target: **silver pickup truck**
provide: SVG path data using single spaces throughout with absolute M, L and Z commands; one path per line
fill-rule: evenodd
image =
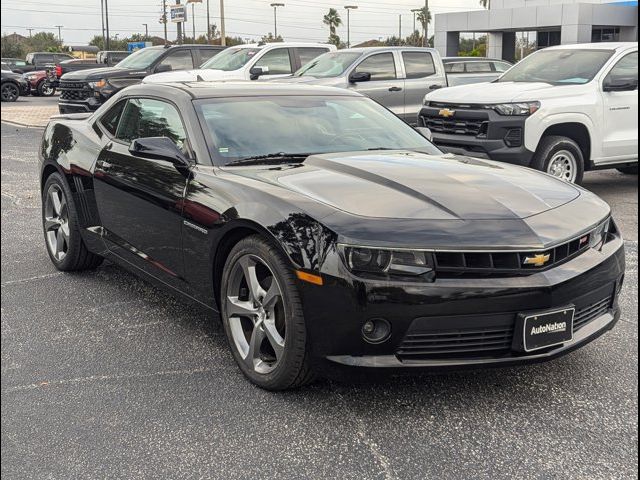
M 415 125 L 426 93 L 458 83 L 453 79 L 448 79 L 443 61 L 436 49 L 413 47 L 371 47 L 346 49 L 321 55 L 305 65 L 292 76 L 274 81 L 281 82 L 305 83 L 346 88 L 357 91 L 375 100 L 388 108 L 409 124 Z M 480 77 L 473 77 L 479 82 L 488 81 Z

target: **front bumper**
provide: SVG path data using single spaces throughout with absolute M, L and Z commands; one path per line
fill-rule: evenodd
M 387 284 L 350 278 L 328 278 L 323 287 L 300 284 L 311 352 L 319 368 L 326 370 L 349 368 L 398 370 L 402 371 L 456 369 L 523 364 L 548 360 L 561 356 L 585 345 L 613 327 L 621 316 L 617 299 L 624 279 L 625 261 L 623 242 L 618 238 L 604 246 L 602 252 L 591 250 L 566 263 L 547 271 L 521 277 L 501 278 L 450 278 L 438 280 L 431 284 Z M 518 315 L 571 306 L 576 306 L 576 321 L 573 340 L 556 347 L 525 353 L 512 346 L 514 335 L 518 335 L 516 322 Z M 363 338 L 362 329 L 365 321 L 384 317 L 392 326 L 390 339 L 380 344 L 370 344 Z
M 474 157 L 494 160 L 524 166 L 530 166 L 534 153 L 528 150 L 524 145 L 524 136 L 527 117 L 516 117 L 502 116 L 492 110 L 454 110 L 453 117 L 445 118 L 440 115 L 441 108 L 424 106 L 419 115 L 419 125 L 430 128 L 433 134 L 433 142 L 445 152 Z

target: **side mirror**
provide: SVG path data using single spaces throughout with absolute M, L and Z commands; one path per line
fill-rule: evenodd
M 170 162 L 179 167 L 187 167 L 191 165 L 191 162 L 170 138 L 166 137 L 150 137 L 146 138 L 139 138 L 132 141 L 129 147 L 129 152 L 133 155 L 138 157 L 156 160 L 162 160 Z
M 159 64 L 155 69 L 155 73 L 162 73 L 172 71 L 172 69 L 171 65 L 165 64 Z
M 371 73 L 365 72 L 353 72 L 349 77 L 349 81 L 350 83 L 354 83 L 367 82 L 371 80 Z
M 269 67 L 263 66 L 255 66 L 250 69 L 250 76 L 251 80 L 256 80 L 260 78 L 262 76 L 269 73 Z
M 606 92 L 617 92 L 634 91 L 638 89 L 638 78 L 606 78 L 603 85 L 603 90 Z
M 433 134 L 431 130 L 429 128 L 425 127 L 416 127 L 415 130 L 425 138 L 431 142 L 433 142 Z

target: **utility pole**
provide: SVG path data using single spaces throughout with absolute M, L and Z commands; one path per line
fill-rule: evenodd
M 279 7 L 283 7 L 286 5 L 283 3 L 271 3 L 270 6 L 273 7 L 274 11 L 274 37 L 277 41 L 278 36 L 277 23 L 277 8 Z
M 105 33 L 105 27 L 104 6 L 104 0 L 101 0 L 101 21 L 102 41 L 102 46 L 104 49 L 106 44 Z
M 183 41 L 183 23 L 179 22 L 175 25 L 177 25 L 177 43 L 182 45 Z M 176 5 L 180 5 L 180 0 L 174 0 L 176 1 Z
M 195 2 L 192 2 L 192 13 L 191 17 L 192 27 L 192 33 L 193 43 L 195 43 L 196 35 L 195 15 Z
M 106 41 L 105 46 L 105 50 L 110 50 L 110 37 L 108 9 L 108 0 L 104 0 L 105 23 Z
M 163 12 L 162 17 L 162 21 L 164 28 L 164 41 L 165 47 L 168 43 L 168 36 L 167 27 L 168 29 L 167 22 L 167 7 L 166 0 L 163 0 L 162 3 Z
M 429 12 L 429 1 L 425 0 L 425 9 L 424 13 L 425 17 L 424 36 L 423 41 L 423 47 L 427 46 L 428 38 L 428 34 Z
M 33 28 L 27 28 L 27 29 L 29 32 L 29 38 L 33 37 L 32 36 L 32 32 Z
M 347 11 L 347 48 L 351 48 L 350 35 L 350 11 L 358 9 L 358 6 L 352 5 L 348 5 L 344 7 Z
M 416 25 L 417 25 L 416 21 L 417 13 L 418 13 L 422 10 L 420 9 L 412 9 L 411 11 L 413 14 L 413 32 L 416 32 Z
M 399 39 L 402 39 L 402 16 L 400 13 L 399 18 Z
M 145 41 L 148 40 L 148 24 L 146 23 L 141 24 L 145 27 Z
M 206 10 L 207 30 L 207 34 L 206 32 L 207 39 L 207 43 L 210 44 L 211 42 L 211 32 L 210 11 L 210 0 L 206 0 Z
M 55 26 L 58 30 L 58 40 L 60 44 L 61 45 L 62 45 L 61 28 L 63 28 L 63 25 L 55 25 L 54 28 Z
M 224 0 L 220 0 L 220 20 L 221 42 L 221 46 L 226 46 L 226 34 L 225 21 L 224 4 Z

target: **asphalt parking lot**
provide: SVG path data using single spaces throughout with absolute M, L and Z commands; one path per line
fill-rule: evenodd
M 36 154 L 42 130 L 1 125 L 2 230 L 2 330 L 1 381 L 2 419 L 2 478 L 69 478 L 374 479 L 473 478 L 600 479 L 637 478 L 638 456 L 638 291 L 637 262 L 638 178 L 608 171 L 588 174 L 585 185 L 603 196 L 612 206 L 623 231 L 628 249 L 628 276 L 622 299 L 624 317 L 614 330 L 582 350 L 554 362 L 534 366 L 421 377 L 389 378 L 361 383 L 322 381 L 302 390 L 274 395 L 249 385 L 233 362 L 219 323 L 206 312 L 183 304 L 109 263 L 89 273 L 61 274 L 54 269 L 46 254 L 40 227 L 40 206 Z

